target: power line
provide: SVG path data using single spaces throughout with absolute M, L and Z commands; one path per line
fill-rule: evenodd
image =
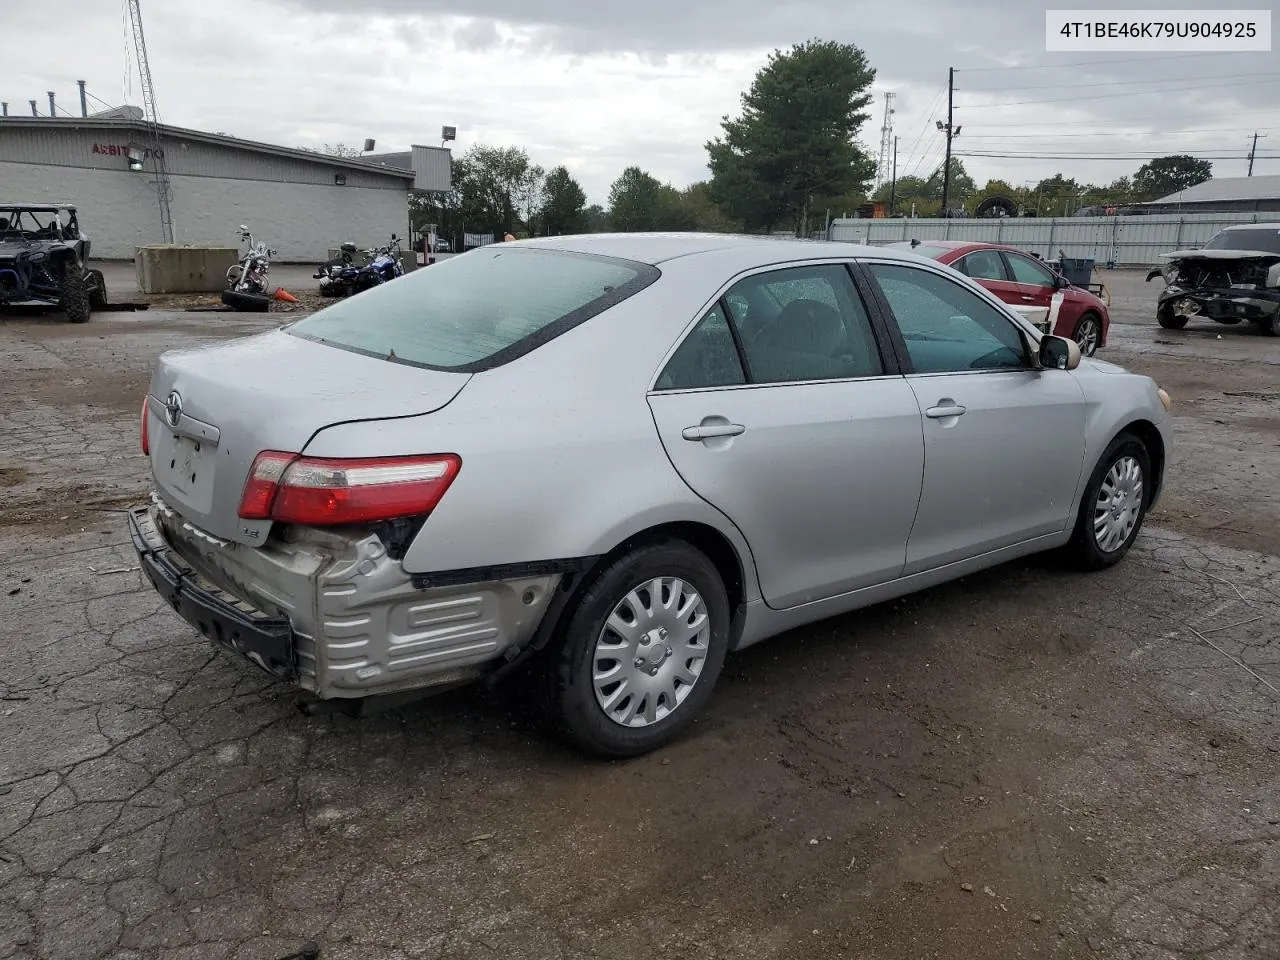
M 904 160 L 903 167 L 910 163 L 924 135 L 930 127 L 936 114 L 937 106 L 946 90 L 946 84 L 943 84 L 930 102 L 929 111 L 915 139 L 912 143 Z
M 1070 83 L 1069 88 L 1074 89 L 1160 83 L 1171 81 L 1186 81 L 1184 76 L 1174 78 L 1148 78 L 1128 80 L 1115 80 L 1093 83 Z M 1068 85 L 1061 83 L 1027 86 L 1012 86 L 1004 85 L 988 88 L 964 88 L 964 92 L 993 92 L 1048 89 L 1062 89 Z M 1255 80 L 1259 75 L 1255 73 L 1218 75 L 1199 78 L 1200 81 L 1223 80 Z
M 1056 69 L 1080 66 L 1103 66 L 1137 62 L 1148 63 L 1157 61 L 1176 60 L 1222 55 L 1226 53 L 1236 54 L 1234 50 L 1221 52 L 1178 54 L 1164 56 L 1127 58 L 1110 60 L 1096 60 L 1065 63 L 1058 63 L 977 68 L 958 68 L 957 72 L 971 73 L 986 72 L 995 72 L 1009 70 L 1031 70 Z
M 968 109 L 987 109 L 1012 106 L 1059 103 L 1072 103 L 1092 100 L 1165 94 L 1165 93 L 1238 86 L 1237 82 L 1222 84 L 1198 84 L 1180 87 L 1164 87 L 1160 89 L 1145 91 L 1126 91 L 1118 93 L 1090 95 L 1081 97 L 1075 97 L 991 103 L 979 103 L 964 105 Z M 1271 75 L 1270 79 L 1255 80 L 1254 82 L 1264 84 L 1280 82 L 1280 75 Z
M 1001 134 L 965 134 L 966 140 L 987 139 L 1009 140 L 1026 139 L 1054 140 L 1072 138 L 1083 138 L 1112 139 L 1126 137 L 1147 137 L 1156 136 L 1166 138 L 1213 133 L 1250 133 L 1255 130 L 1261 131 L 1280 130 L 1280 127 L 1235 127 L 1231 128 L 1205 128 L 1172 132 L 1156 131 L 1120 131 L 1113 129 L 1100 130 L 1086 133 Z M 1017 128 L 1022 125 L 1010 125 L 1010 128 Z M 984 126 L 979 129 L 990 129 Z
M 990 158 L 1036 160 L 1125 161 L 1158 159 L 1169 155 L 1164 153 L 1088 155 L 1072 154 L 974 152 L 955 153 L 954 155 L 973 158 Z M 1188 154 L 1196 159 L 1209 160 L 1223 160 L 1248 159 L 1248 154 Z M 1258 154 L 1258 158 L 1267 159 L 1280 158 L 1280 153 Z

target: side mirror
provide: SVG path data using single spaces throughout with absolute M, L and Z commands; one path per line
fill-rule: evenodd
M 398 239 L 396 234 L 394 233 L 392 234 L 391 235 L 391 240 L 394 241 Z
M 1046 334 L 1039 343 L 1038 356 L 1040 366 L 1047 369 L 1074 370 L 1081 364 L 1081 353 L 1078 344 L 1070 339 Z
M 1070 281 L 1064 276 L 1056 273 L 1054 281 L 1054 289 L 1058 290 L 1065 289 L 1071 285 Z

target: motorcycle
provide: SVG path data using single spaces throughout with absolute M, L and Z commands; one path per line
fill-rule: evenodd
M 352 295 L 402 276 L 404 271 L 400 259 L 400 240 L 393 233 L 389 244 L 364 251 L 366 263 L 357 267 L 352 260 L 357 249 L 354 243 L 346 242 L 341 245 L 339 257 L 329 261 L 319 267 L 313 277 L 320 281 L 320 292 L 322 296 L 339 298 Z
M 361 274 L 365 267 L 354 265 L 353 256 L 358 250 L 354 242 L 343 242 L 340 246 L 339 256 L 321 265 L 312 277 L 319 280 L 319 294 L 325 297 L 342 298 L 366 288 L 367 284 L 361 283 Z
M 377 275 L 377 283 L 389 282 L 403 275 L 403 267 L 401 261 L 401 248 L 399 238 L 392 233 L 390 243 L 368 252 L 372 254 L 366 269 Z
M 238 310 L 263 311 L 269 309 L 270 299 L 267 288 L 270 258 L 278 254 L 277 250 L 269 248 L 264 242 L 255 240 L 247 226 L 240 224 L 239 233 L 241 240 L 247 242 L 247 250 L 238 263 L 228 268 L 226 275 L 227 288 L 222 292 L 222 302 Z

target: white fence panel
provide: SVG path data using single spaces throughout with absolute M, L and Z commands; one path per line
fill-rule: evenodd
M 1161 254 L 1175 250 L 1200 247 L 1225 226 L 1265 221 L 1268 215 L 1216 213 L 1154 216 L 978 219 L 838 219 L 831 222 L 828 240 L 876 245 L 912 240 L 951 240 L 1004 243 L 1052 259 L 1063 253 L 1069 257 L 1094 259 L 1100 264 L 1139 266 L 1158 263 Z

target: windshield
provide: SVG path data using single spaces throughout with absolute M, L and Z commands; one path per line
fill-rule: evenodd
M 1280 254 L 1280 231 L 1273 228 L 1250 228 L 1252 229 L 1224 230 L 1218 233 L 1207 242 L 1203 249 L 1263 251 Z
M 291 334 L 372 356 L 437 369 L 473 371 L 499 365 L 533 349 L 644 288 L 660 275 L 655 267 L 612 258 L 495 244 L 425 267 L 335 304 L 288 328 Z

